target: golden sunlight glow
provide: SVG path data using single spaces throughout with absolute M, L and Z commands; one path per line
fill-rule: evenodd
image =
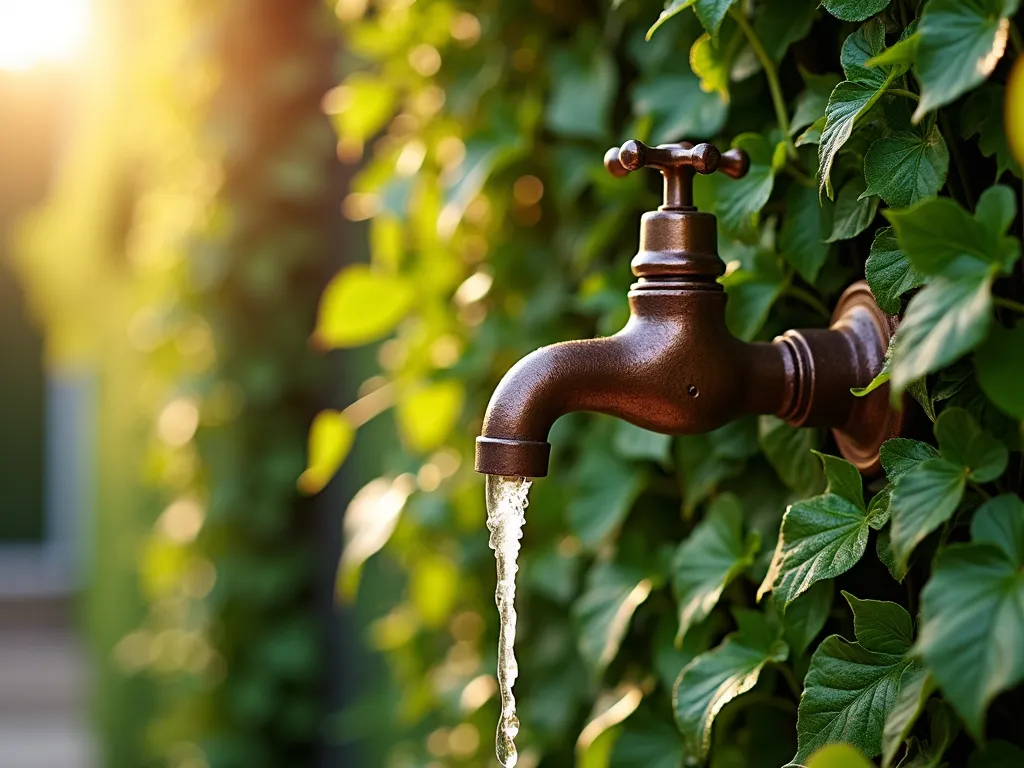
M 88 32 L 90 0 L 0 0 L 0 70 L 27 70 L 39 63 L 65 61 L 75 56 L 81 49 Z

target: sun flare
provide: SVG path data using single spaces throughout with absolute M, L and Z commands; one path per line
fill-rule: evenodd
M 81 49 L 88 32 L 90 0 L 0 0 L 0 70 L 26 70 L 40 63 L 65 61 L 75 56 Z

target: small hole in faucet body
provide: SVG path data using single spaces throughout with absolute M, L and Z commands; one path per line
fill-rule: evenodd
M 699 393 L 698 388 L 692 384 L 688 389 L 688 394 L 692 397 L 697 397 Z

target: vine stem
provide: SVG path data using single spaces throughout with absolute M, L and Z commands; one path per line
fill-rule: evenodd
M 778 669 L 790 689 L 799 702 L 802 695 L 802 689 L 795 677 L 791 669 L 783 663 L 776 663 L 772 665 Z
M 754 30 L 750 25 L 743 13 L 734 5 L 729 9 L 729 13 L 744 34 L 755 54 L 761 63 L 767 78 L 778 125 L 784 137 L 786 143 L 787 153 L 793 159 L 797 158 L 796 148 L 790 135 L 790 126 L 787 109 L 780 85 L 777 71 L 774 64 Z
M 992 498 L 990 494 L 981 487 L 977 482 L 972 480 L 968 480 L 968 485 L 976 492 L 985 500 L 989 500 Z
M 803 303 L 820 314 L 827 320 L 830 316 L 830 312 L 823 302 L 808 291 L 800 287 L 790 284 L 783 293 Z
M 914 101 L 920 101 L 920 96 L 917 94 L 909 90 L 900 88 L 889 88 L 887 93 L 912 99 Z
M 993 303 L 998 306 L 1011 310 L 1020 314 L 1024 314 L 1024 303 L 1007 298 L 998 296 L 993 296 Z

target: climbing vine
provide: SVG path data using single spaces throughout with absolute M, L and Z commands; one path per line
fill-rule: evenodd
M 322 298 L 315 339 L 325 349 L 378 344 L 379 372 L 344 409 L 323 411 L 314 422 L 303 488 L 317 491 L 344 461 L 357 429 L 376 417 L 392 422 L 400 445 L 380 456 L 382 475 L 359 492 L 347 512 L 338 590 L 371 619 L 368 640 L 388 660 L 391 678 L 339 719 L 341 734 L 386 744 L 386 765 L 487 763 L 495 719 L 493 575 L 472 441 L 491 390 L 514 361 L 542 343 L 614 332 L 623 324 L 639 215 L 658 203 L 649 178 L 612 179 L 600 165 L 605 148 L 633 137 L 655 144 L 687 138 L 743 147 L 753 160 L 746 178 L 698 177 L 696 205 L 717 215 L 730 327 L 741 339 L 769 339 L 786 328 L 824 326 L 835 298 L 851 281 L 866 278 L 880 306 L 902 319 L 884 369 L 867 390 L 883 385 L 906 412 L 908 434 L 884 444 L 881 477 L 867 480 L 840 457 L 829 434 L 792 428 L 771 417 L 743 419 L 706 435 L 670 438 L 591 414 L 564 417 L 553 430 L 552 476 L 533 485 L 519 578 L 521 766 L 836 765 L 996 766 L 1024 761 L 1019 722 L 1024 682 L 1024 501 L 1020 500 L 1024 354 L 1020 273 L 1021 74 L 1011 68 L 1021 49 L 1016 0 L 674 0 L 663 10 L 648 2 L 418 3 L 339 2 L 348 76 L 327 98 L 343 162 L 364 163 L 343 208 L 350 220 L 366 220 L 372 258 L 338 273 Z

